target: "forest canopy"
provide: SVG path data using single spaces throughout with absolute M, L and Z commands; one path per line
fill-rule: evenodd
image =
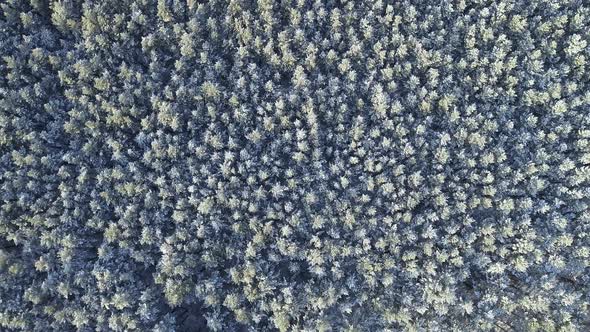
M 590 331 L 590 102 L 590 5 L 582 0 L 402 0 L 398 1 L 308 0 L 2 0 L 0 4 L 0 331 Z

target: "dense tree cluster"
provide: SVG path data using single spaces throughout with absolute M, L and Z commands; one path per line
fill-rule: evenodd
M 0 331 L 196 331 L 200 328 L 222 331 L 590 331 L 590 69 L 590 6 L 581 0 L 402 0 L 398 1 L 308 0 L 3 0 L 0 9 Z

